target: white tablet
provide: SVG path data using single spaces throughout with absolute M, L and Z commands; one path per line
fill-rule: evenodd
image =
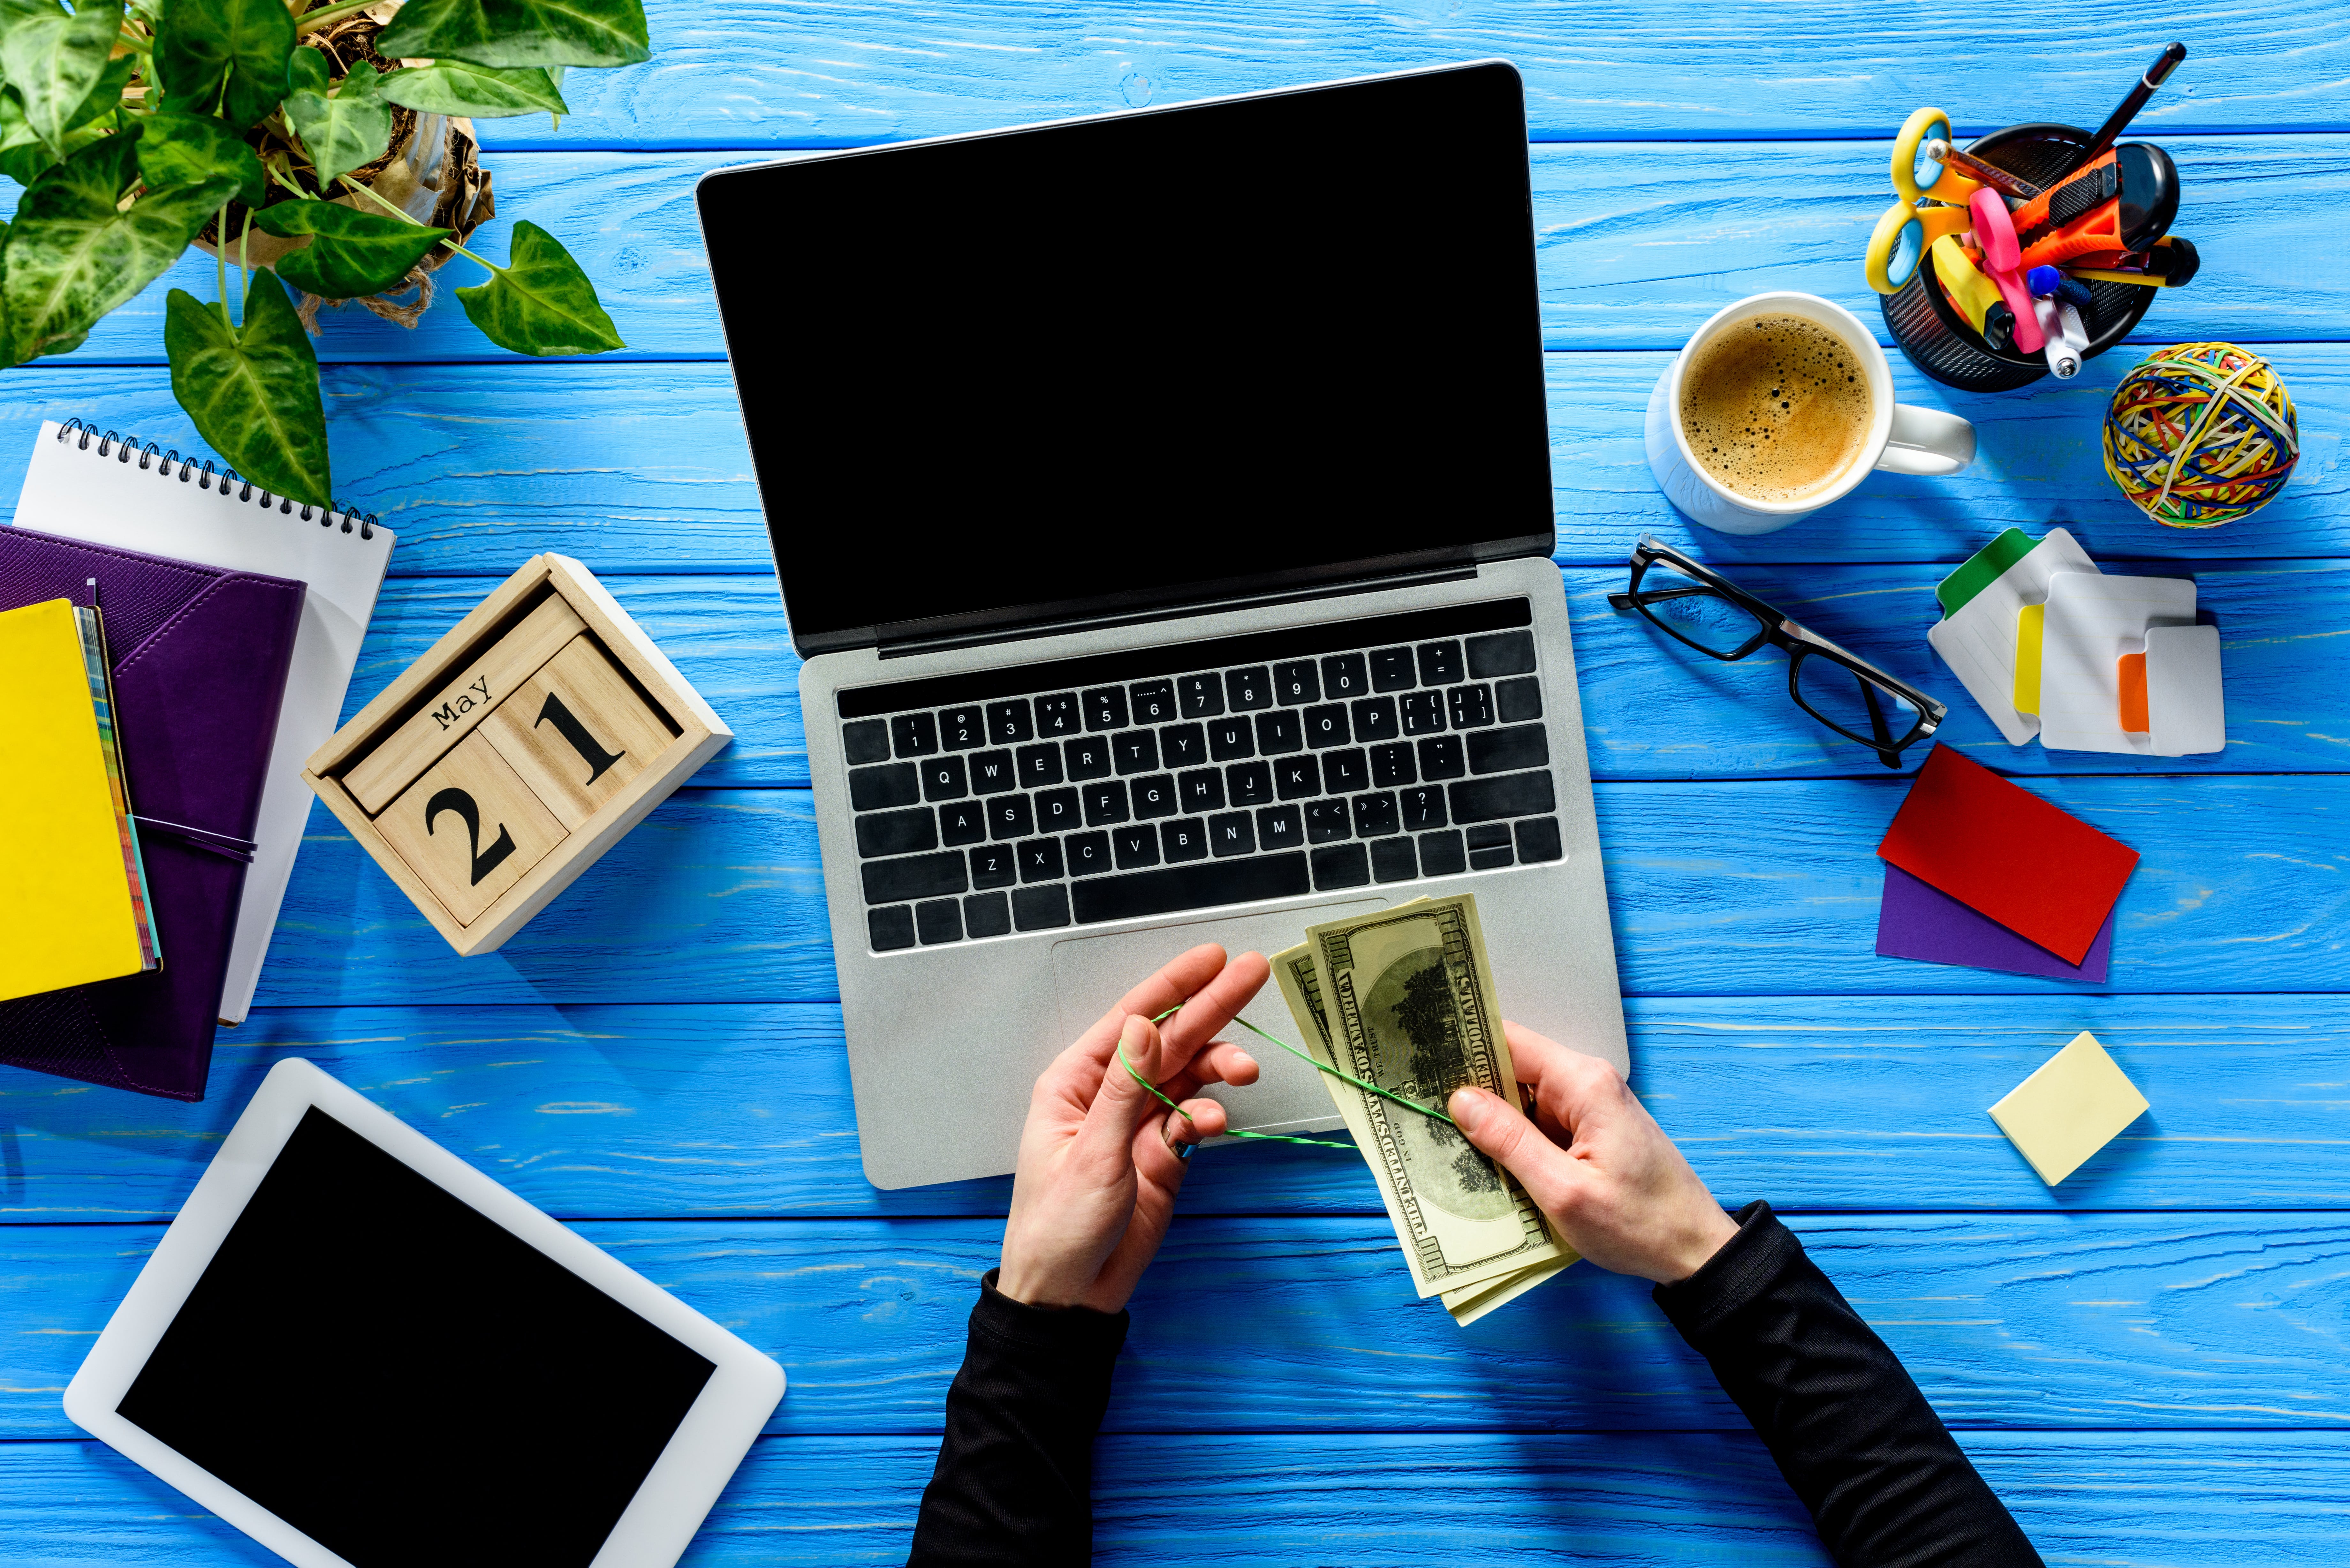
M 577 1568 L 671 1568 L 681 1553 L 785 1391 L 783 1368 L 751 1346 L 304 1060 L 273 1068 L 68 1387 L 63 1407 L 74 1422 L 291 1562 L 310 1568 L 472 1563 Z

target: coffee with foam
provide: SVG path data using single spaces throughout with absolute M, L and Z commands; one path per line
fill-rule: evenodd
M 1740 495 L 1768 503 L 1803 502 L 1848 472 L 1866 448 L 1874 420 L 1874 397 L 1860 358 L 1837 333 L 1806 317 L 1771 313 L 1729 326 L 1700 348 L 1684 372 L 1679 414 L 1682 431 L 1691 453 L 1715 481 Z

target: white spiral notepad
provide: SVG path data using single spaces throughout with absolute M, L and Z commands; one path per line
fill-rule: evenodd
M 14 523 L 43 533 L 233 570 L 256 572 L 300 580 L 308 587 L 261 803 L 255 857 L 247 877 L 219 1013 L 224 1023 L 239 1023 L 248 1012 L 314 797 L 299 775 L 307 756 L 333 734 L 394 542 L 392 532 L 359 516 L 296 505 L 216 471 L 211 462 L 184 465 L 151 443 L 143 446 L 68 423 L 44 422 L 16 505 Z

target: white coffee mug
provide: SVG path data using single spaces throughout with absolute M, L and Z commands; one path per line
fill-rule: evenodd
M 1647 455 L 1659 484 L 1674 505 L 1693 521 L 1722 532 L 1758 535 L 1785 527 L 1843 497 L 1874 470 L 1918 475 L 1948 475 L 1964 470 L 1975 456 L 1975 434 L 1969 421 L 1949 412 L 1895 403 L 1887 356 L 1860 320 L 1830 300 L 1795 291 L 1752 296 L 1723 308 L 1706 322 L 1678 354 L 1654 389 L 1648 409 L 1645 432 Z M 1853 350 L 1866 371 L 1872 395 L 1873 421 L 1867 438 L 1846 470 L 1819 490 L 1796 501 L 1769 501 L 1742 494 L 1716 481 L 1694 457 L 1679 416 L 1687 372 L 1700 349 L 1732 326 L 1766 314 L 1800 316 L 1834 332 Z

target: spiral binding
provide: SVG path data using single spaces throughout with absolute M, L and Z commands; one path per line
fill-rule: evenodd
M 165 451 L 150 441 L 142 449 L 136 435 L 122 437 L 110 428 L 99 435 L 98 428 L 76 417 L 62 422 L 55 439 L 63 442 L 70 432 L 79 431 L 76 450 L 90 450 L 95 437 L 97 454 L 128 463 L 135 453 L 142 472 L 151 467 L 160 478 L 177 477 L 182 484 L 193 480 L 201 490 L 213 490 L 226 497 L 233 483 L 238 487 L 237 501 L 258 504 L 266 510 L 274 504 L 280 514 L 294 514 L 296 503 L 256 487 L 232 469 L 216 467 L 211 459 L 203 460 L 201 473 L 195 471 L 195 459 L 182 460 L 175 449 Z M 299 518 L 307 522 L 315 513 L 322 527 L 331 527 L 339 514 L 342 533 L 356 532 L 362 540 L 372 540 L 377 514 L 360 514 L 345 503 L 324 510 L 305 503 L 299 506 Z

